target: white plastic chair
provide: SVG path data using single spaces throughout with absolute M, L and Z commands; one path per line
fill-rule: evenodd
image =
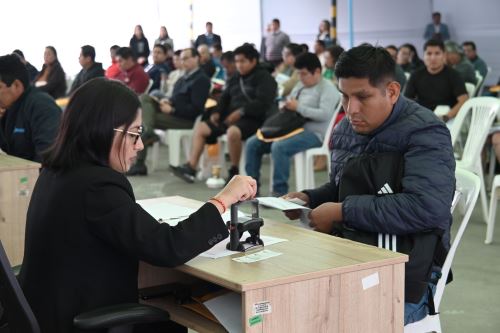
M 438 312 L 448 277 L 455 253 L 468 223 L 477 200 L 480 190 L 483 186 L 479 177 L 471 172 L 463 169 L 457 168 L 455 173 L 457 182 L 457 190 L 461 192 L 462 199 L 465 201 L 465 214 L 462 219 L 461 223 L 453 241 L 441 271 L 442 275 L 438 282 L 434 299 L 435 310 Z M 420 321 L 409 324 L 404 327 L 404 333 L 409 333 L 442 332 L 439 313 L 435 315 L 428 315 Z
M 467 82 L 466 81 L 465 86 L 466 90 L 469 97 L 469 99 L 474 97 L 475 89 L 476 91 L 476 86 L 474 84 Z
M 487 230 L 486 235 L 485 244 L 490 244 L 493 240 L 493 235 L 496 215 L 497 203 L 500 199 L 500 175 L 498 175 L 493 179 L 492 186 L 490 202 L 489 215 Z
M 482 96 L 482 95 L 484 88 L 484 84 L 491 73 L 493 68 L 489 67 L 487 69 L 487 72 L 484 77 L 480 83 L 479 87 L 476 91 L 476 96 Z
M 487 222 L 488 218 L 488 205 L 484 179 L 483 170 L 481 159 L 481 152 L 490 128 L 500 108 L 500 100 L 492 97 L 476 97 L 466 101 L 460 109 L 458 113 L 461 117 L 465 118 L 467 113 L 471 112 L 471 122 L 464 149 L 461 160 L 457 160 L 457 166 L 475 173 L 480 177 L 482 186 L 481 189 L 481 199 L 484 221 Z M 462 125 L 456 120 L 451 130 L 452 142 L 455 142 Z
M 315 188 L 314 156 L 323 155 L 327 157 L 327 171 L 330 172 L 331 165 L 329 143 L 333 130 L 334 124 L 341 107 L 340 101 L 335 108 L 324 137 L 322 147 L 312 148 L 294 155 L 296 183 L 296 190 L 301 191 L 305 189 L 310 189 Z

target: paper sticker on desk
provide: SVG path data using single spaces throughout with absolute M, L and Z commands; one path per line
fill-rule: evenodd
M 254 316 L 249 319 L 249 325 L 252 326 L 262 322 L 262 315 L 256 315 L 258 316 Z
M 363 290 L 366 290 L 375 286 L 379 285 L 379 276 L 378 272 L 375 273 L 370 275 L 362 279 L 362 282 Z
M 232 260 L 243 263 L 251 263 L 264 260 L 267 259 L 281 255 L 282 253 L 275 252 L 270 250 L 263 250 L 258 252 L 243 256 L 242 257 L 234 258 Z
M 253 314 L 255 315 L 264 314 L 268 314 L 272 312 L 272 308 L 270 302 L 268 301 L 263 301 L 265 302 L 261 302 L 253 304 Z

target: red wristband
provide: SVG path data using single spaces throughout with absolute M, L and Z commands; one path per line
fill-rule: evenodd
M 226 211 L 227 210 L 225 205 L 221 200 L 214 197 L 213 197 L 208 200 L 211 200 L 216 201 L 218 203 L 222 206 L 223 210 L 222 214 L 223 212 L 223 215 Z

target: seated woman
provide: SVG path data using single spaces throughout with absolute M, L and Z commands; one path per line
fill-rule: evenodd
M 235 176 L 224 189 L 184 221 L 173 227 L 158 222 L 136 203 L 131 185 L 124 175 L 133 163 L 138 152 L 143 149 L 140 102 L 136 94 L 120 82 L 97 77 L 80 87 L 71 98 L 63 116 L 59 133 L 54 144 L 46 153 L 42 170 L 32 195 L 27 216 L 25 254 L 20 276 L 20 283 L 43 332 L 72 332 L 72 320 L 75 315 L 101 306 L 138 301 L 138 265 L 140 260 L 159 266 L 173 267 L 184 263 L 226 238 L 229 232 L 220 215 L 235 202 L 255 197 L 256 182 L 248 176 Z
M 57 55 L 56 49 L 52 46 L 46 46 L 44 54 L 44 64 L 41 71 L 38 76 L 35 80 L 34 85 L 43 91 L 48 93 L 50 95 L 55 99 L 65 96 L 67 87 L 65 73 L 61 65 L 58 60 Z

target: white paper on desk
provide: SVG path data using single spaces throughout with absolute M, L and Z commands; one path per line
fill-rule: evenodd
M 242 320 L 242 304 L 241 295 L 237 293 L 232 292 L 227 294 L 217 297 L 208 301 L 204 302 L 204 304 L 208 309 L 212 313 L 228 332 L 232 333 L 236 333 L 243 332 Z
M 236 253 L 242 253 L 237 251 L 231 251 L 226 249 L 226 245 L 229 241 L 229 237 L 220 242 L 210 249 L 200 254 L 201 257 L 205 257 L 213 259 L 221 258 L 222 257 L 229 256 Z M 260 235 L 260 237 L 264 243 L 264 247 L 270 245 L 271 245 L 287 241 L 287 239 L 278 238 L 270 236 Z M 242 235 L 241 240 L 245 240 L 248 237 L 250 237 L 250 233 L 246 232 Z
M 150 203 L 138 202 L 147 212 L 157 220 L 161 220 L 161 222 L 167 223 L 173 226 L 177 224 L 181 221 L 186 219 L 190 215 L 196 211 L 196 209 L 189 208 L 182 206 L 177 205 L 164 202 L 160 203 Z
M 283 84 L 289 80 L 290 78 L 290 76 L 280 73 L 278 73 L 275 77 L 275 81 L 279 84 Z
M 145 210 L 157 220 L 163 223 L 167 223 L 172 226 L 176 225 L 180 222 L 186 219 L 193 213 L 197 211 L 197 209 L 190 208 L 164 202 L 160 203 L 147 203 L 139 201 L 138 202 L 143 208 Z M 228 211 L 221 215 L 224 222 L 230 221 L 230 211 Z M 246 217 L 247 215 L 240 211 L 238 211 L 238 218 Z

